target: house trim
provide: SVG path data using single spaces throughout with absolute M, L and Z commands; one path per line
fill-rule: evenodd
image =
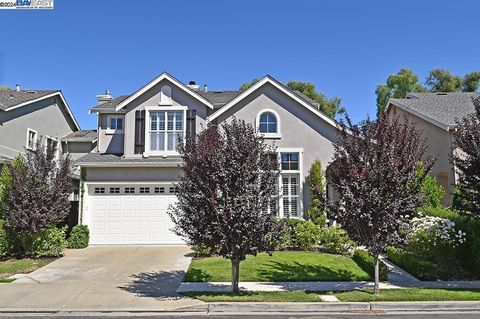
M 35 130 L 28 127 L 27 126 L 26 143 L 26 149 L 29 150 L 34 150 L 35 148 L 35 146 L 38 140 L 38 132 Z M 35 137 L 33 143 L 33 147 L 30 147 L 29 144 L 29 138 L 30 132 L 34 132 L 35 133 Z
M 80 130 L 80 127 L 73 114 L 61 91 L 58 91 L 35 99 L 24 102 L 8 108 L 4 111 L 10 111 L 20 107 L 46 99 L 58 95 L 60 98 L 63 104 L 65 105 L 67 112 L 71 118 L 75 126 L 76 130 Z
M 247 97 L 265 84 L 268 83 L 272 85 L 303 106 L 308 109 L 316 115 L 332 126 L 338 129 L 339 127 L 337 123 L 329 117 L 319 110 L 314 107 L 303 99 L 294 93 L 282 84 L 268 75 L 266 76 L 246 90 L 233 99 L 220 109 L 208 117 L 207 118 L 207 122 L 210 122 L 214 120 L 219 116 Z
M 123 101 L 116 106 L 115 110 L 118 111 L 120 110 L 147 91 L 164 79 L 166 79 L 177 87 L 204 104 L 212 109 L 214 108 L 212 103 L 188 87 L 184 84 L 165 72 L 163 72 L 157 77 L 142 87 Z

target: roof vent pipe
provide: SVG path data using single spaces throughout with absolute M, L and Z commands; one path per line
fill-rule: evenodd
M 16 91 L 19 92 L 20 90 L 20 85 L 18 84 L 16 84 Z
M 208 92 L 208 85 L 206 84 L 204 84 L 204 92 Z

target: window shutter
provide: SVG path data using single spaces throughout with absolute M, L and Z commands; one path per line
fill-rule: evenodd
M 187 137 L 193 136 L 191 137 L 195 138 L 196 134 L 196 110 L 187 110 L 186 115 L 186 133 Z
M 135 138 L 134 153 L 137 154 L 142 154 L 145 150 L 145 112 L 143 109 L 142 111 L 138 110 L 136 111 L 135 112 Z

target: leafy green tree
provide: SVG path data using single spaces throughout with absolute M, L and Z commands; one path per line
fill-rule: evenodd
M 325 193 L 325 178 L 323 170 L 322 171 L 321 161 L 317 159 L 312 164 L 307 177 L 307 181 L 309 189 L 310 197 L 310 207 L 306 214 L 307 218 L 311 221 L 317 225 L 324 226 L 326 221 L 325 209 L 325 205 L 322 199 Z
M 427 175 L 424 180 L 421 187 L 421 191 L 424 195 L 425 202 L 424 206 L 429 207 L 436 208 L 441 207 L 441 201 L 445 195 L 445 190 L 442 186 L 438 184 L 435 178 L 431 175 Z
M 334 97 L 330 99 L 325 96 L 324 94 L 317 91 L 315 85 L 309 82 L 293 81 L 289 81 L 286 85 L 290 90 L 302 93 L 303 94 L 312 100 L 318 105 L 318 109 L 324 113 L 331 118 L 335 118 L 336 115 L 344 113 L 345 109 L 341 105 L 341 99 L 337 97 Z M 250 82 L 244 83 L 240 86 L 239 91 L 242 92 L 246 90 L 252 86 L 260 80 L 256 78 Z
M 254 78 L 251 82 L 247 82 L 242 84 L 239 89 L 240 92 L 242 92 L 246 90 L 252 86 L 256 83 L 260 81 L 259 80 L 258 78 Z
M 329 99 L 323 94 L 317 91 L 315 85 L 309 82 L 293 81 L 289 81 L 286 86 L 293 91 L 301 92 L 308 97 L 318 104 L 319 111 L 320 110 L 331 118 L 334 118 L 338 114 L 344 113 L 344 109 L 341 105 L 341 98 L 335 97 Z
M 426 87 L 422 85 L 419 81 L 418 76 L 413 73 L 409 68 L 403 68 L 395 74 L 389 75 L 385 84 L 378 85 L 375 92 L 377 96 L 377 115 L 381 113 L 385 108 L 390 98 L 405 98 L 406 94 L 410 92 L 425 92 L 427 91 Z
M 425 81 L 425 83 L 431 92 L 454 92 L 461 91 L 463 80 L 461 77 L 452 74 L 450 71 L 442 69 L 435 69 L 430 71 Z
M 462 89 L 463 92 L 473 92 L 477 91 L 480 85 L 480 72 L 472 72 L 465 75 L 463 80 Z
M 11 90 L 11 88 L 7 86 L 0 86 L 0 90 Z
M 6 202 L 8 194 L 12 186 L 12 177 L 10 173 L 10 169 L 8 165 L 13 165 L 11 166 L 18 170 L 21 169 L 22 161 L 21 157 L 17 155 L 14 159 L 11 164 L 3 164 L 0 174 L 0 219 L 4 219 L 6 211 L 7 211 Z

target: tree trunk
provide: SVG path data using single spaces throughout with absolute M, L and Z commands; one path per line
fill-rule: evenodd
M 375 271 L 374 269 L 375 275 L 375 281 L 374 290 L 374 294 L 378 294 L 380 293 L 379 284 L 379 256 L 377 253 L 375 256 L 374 254 Z
M 233 294 L 238 294 L 239 292 L 239 267 L 240 263 L 239 259 L 231 259 L 232 267 L 232 273 L 231 277 L 232 291 Z

